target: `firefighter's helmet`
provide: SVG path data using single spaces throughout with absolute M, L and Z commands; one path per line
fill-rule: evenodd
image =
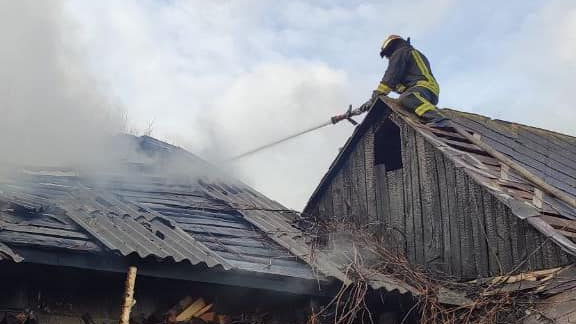
M 384 41 L 381 48 L 380 52 L 380 56 L 383 58 L 384 56 L 388 56 L 390 54 L 388 54 L 390 46 L 393 41 L 398 39 L 402 39 L 403 38 L 397 35 L 389 35 Z

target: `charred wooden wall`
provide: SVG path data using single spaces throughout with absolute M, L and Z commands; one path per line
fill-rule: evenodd
M 400 129 L 402 168 L 388 172 L 385 164 L 374 165 L 375 142 L 375 136 L 380 127 L 394 127 L 381 121 L 374 123 L 354 146 L 347 158 L 338 166 L 335 174 L 315 203 L 307 211 L 322 219 L 350 220 L 359 226 L 363 226 L 380 235 L 387 247 L 404 254 L 411 263 L 425 266 L 428 271 L 465 279 L 553 267 L 569 263 L 567 256 L 555 245 L 525 222 L 513 215 L 509 209 L 412 129 L 399 120 L 393 119 Z

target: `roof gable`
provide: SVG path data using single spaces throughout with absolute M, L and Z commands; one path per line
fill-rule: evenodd
M 497 121 L 492 121 L 488 118 L 449 110 L 444 110 L 456 124 L 456 129 L 437 129 L 428 127 L 414 120 L 410 114 L 405 113 L 395 99 L 381 98 L 368 114 L 362 124 L 358 126 L 325 175 L 304 209 L 304 213 L 310 213 L 313 206 L 347 158 L 354 146 L 372 124 L 392 114 L 394 118 L 398 118 L 408 125 L 448 158 L 464 169 L 467 174 L 511 209 L 516 216 L 525 219 L 534 227 L 570 254 L 576 255 L 576 246 L 570 238 L 576 237 L 575 208 L 566 202 L 574 198 L 574 178 L 576 173 L 571 171 L 575 164 L 567 160 L 576 149 L 575 138 L 526 126 Z M 540 182 L 535 183 L 524 175 L 509 167 L 509 163 L 493 156 L 490 152 L 504 154 L 536 175 Z M 547 190 L 550 185 L 568 198 L 560 199 Z M 537 149 L 547 148 L 544 154 Z M 541 181 L 546 187 L 540 187 Z

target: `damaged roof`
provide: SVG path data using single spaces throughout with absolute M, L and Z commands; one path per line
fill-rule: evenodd
M 370 126 L 385 114 L 386 118 L 400 118 L 459 166 L 463 167 L 466 173 L 487 189 L 512 210 L 516 216 L 523 219 L 570 254 L 576 255 L 576 138 L 570 136 L 528 126 L 493 119 L 483 116 L 442 108 L 442 112 L 452 119 L 455 127 L 442 129 L 432 128 L 422 124 L 401 108 L 395 99 L 383 97 L 374 106 L 343 147 L 309 200 L 304 212 L 308 212 L 313 204 L 318 199 L 354 146 Z
M 123 168 L 105 169 L 81 174 L 73 170 L 59 170 L 44 168 L 28 168 L 14 177 L 0 179 L 0 257 L 15 261 L 26 261 L 26 251 L 37 250 L 106 256 L 110 255 L 172 263 L 185 263 L 223 270 L 306 280 L 325 280 L 332 276 L 347 285 L 350 281 L 340 268 L 327 257 L 314 251 L 308 244 L 307 237 L 291 224 L 297 214 L 242 183 L 227 176 L 201 159 L 182 149 L 146 136 L 138 137 L 127 136 L 123 139 L 135 145 L 138 151 L 137 157 L 123 161 Z M 376 280 L 376 286 L 405 293 L 412 288 L 394 280 L 387 282 Z

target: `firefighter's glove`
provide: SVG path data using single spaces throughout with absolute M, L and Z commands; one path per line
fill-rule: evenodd
M 372 99 L 363 104 L 359 107 L 353 110 L 352 109 L 351 115 L 359 115 L 367 111 L 371 108 L 373 104 Z

